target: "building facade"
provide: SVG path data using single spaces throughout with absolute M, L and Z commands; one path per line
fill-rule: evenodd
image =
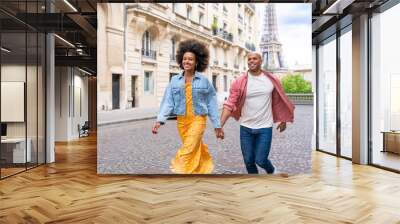
M 126 4 L 98 4 L 98 111 L 123 110 L 134 108 L 158 108 L 170 78 L 180 72 L 179 66 L 175 59 L 179 42 L 189 39 L 194 38 L 206 44 L 210 51 L 210 66 L 204 73 L 214 85 L 217 91 L 220 104 L 228 94 L 230 84 L 234 78 L 247 69 L 247 53 L 257 50 L 259 36 L 258 23 L 254 4 L 248 3 L 232 3 L 228 4 L 214 3 L 128 3 Z

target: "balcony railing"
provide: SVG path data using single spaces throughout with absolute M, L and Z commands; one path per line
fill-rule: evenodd
M 314 94 L 312 93 L 306 93 L 308 94 L 300 93 L 288 93 L 287 95 L 290 100 L 295 104 L 300 105 L 311 105 L 313 104 L 313 100 Z
M 156 60 L 156 51 L 144 49 L 142 49 L 142 55 L 144 58 L 148 58 Z
M 246 42 L 245 45 L 246 48 L 251 51 L 255 51 L 255 45 L 252 43 L 250 43 Z
M 228 32 L 222 29 L 218 30 L 213 30 L 213 35 L 216 36 L 220 37 L 228 41 L 233 42 L 233 35 L 232 33 L 228 33 Z

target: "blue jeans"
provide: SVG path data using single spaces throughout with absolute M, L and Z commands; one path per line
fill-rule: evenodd
M 271 146 L 272 136 L 272 128 L 267 128 L 253 129 L 242 126 L 240 126 L 240 141 L 243 157 L 246 167 L 248 174 L 257 174 L 258 170 L 256 164 L 264 169 L 269 174 L 273 173 L 275 169 L 271 162 L 268 158 Z

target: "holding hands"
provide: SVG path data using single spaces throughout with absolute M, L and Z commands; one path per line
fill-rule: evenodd
M 222 128 L 215 128 L 215 132 L 217 139 L 219 138 L 224 139 L 224 132 Z
M 286 122 L 282 122 L 277 126 L 277 130 L 279 130 L 279 132 L 283 132 L 286 128 Z

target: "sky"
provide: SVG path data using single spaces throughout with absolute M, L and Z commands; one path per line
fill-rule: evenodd
M 279 39 L 282 44 L 284 59 L 289 68 L 293 68 L 296 63 L 303 66 L 311 69 L 312 59 L 312 36 L 311 29 L 312 31 L 311 14 L 311 3 L 273 3 L 275 4 L 278 27 L 278 35 Z M 256 7 L 258 11 L 258 15 L 262 15 L 260 21 L 263 21 L 263 17 L 265 8 L 265 3 L 256 3 Z M 262 22 L 260 22 L 260 32 L 262 29 Z

